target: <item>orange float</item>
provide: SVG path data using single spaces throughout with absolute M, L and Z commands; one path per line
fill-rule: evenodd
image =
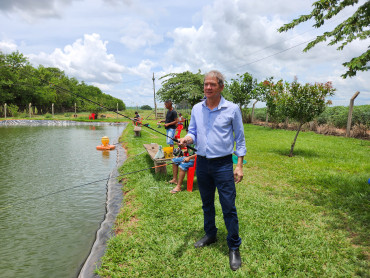
M 111 150 L 115 149 L 115 145 L 109 145 L 109 138 L 106 136 L 105 136 L 101 138 L 102 145 L 98 146 L 96 146 L 96 149 L 99 150 Z

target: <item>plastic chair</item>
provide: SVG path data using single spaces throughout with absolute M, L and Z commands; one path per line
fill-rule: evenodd
M 195 176 L 196 163 L 197 157 L 195 157 L 194 161 L 194 165 L 188 169 L 187 174 L 187 191 L 191 192 L 193 188 L 194 174 Z
M 181 132 L 183 128 L 183 125 L 178 125 L 176 129 L 177 132 L 175 136 L 176 139 L 180 139 L 181 135 Z
M 137 118 L 136 122 L 135 120 L 135 125 L 138 126 L 138 123 L 140 127 L 142 124 L 142 119 L 144 118 Z

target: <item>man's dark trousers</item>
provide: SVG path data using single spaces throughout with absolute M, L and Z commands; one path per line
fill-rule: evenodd
M 215 210 L 214 201 L 216 188 L 217 188 L 222 209 L 225 223 L 228 233 L 227 242 L 230 249 L 238 249 L 241 243 L 241 239 L 239 236 L 239 229 L 238 218 L 235 203 L 236 192 L 233 171 L 232 155 L 220 158 L 212 159 L 208 159 L 198 155 L 197 160 L 197 165 L 196 169 L 198 185 L 203 205 L 204 221 L 204 229 L 207 236 L 212 237 L 217 235 L 217 229 L 215 223 Z

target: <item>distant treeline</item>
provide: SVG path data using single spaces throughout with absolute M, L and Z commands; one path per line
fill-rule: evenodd
M 328 124 L 335 126 L 337 128 L 346 128 L 347 124 L 348 115 L 349 109 L 348 107 L 340 106 L 333 107 L 327 107 L 324 112 L 315 119 L 319 125 Z M 365 125 L 368 128 L 370 128 L 370 105 L 362 105 L 360 106 L 354 106 L 352 117 L 352 126 L 359 124 Z M 265 121 L 266 117 L 266 108 L 256 108 L 254 114 L 254 119 L 260 121 Z
M 28 109 L 30 103 L 37 112 L 43 114 L 51 111 L 54 103 L 54 113 L 73 112 L 76 103 L 78 111 L 83 111 L 98 112 L 103 111 L 100 107 L 69 92 L 70 91 L 92 100 L 108 108 L 108 110 L 117 110 L 117 104 L 120 111 L 125 110 L 125 105 L 123 101 L 104 93 L 97 87 L 80 82 L 75 78 L 67 77 L 64 72 L 57 68 L 39 66 L 37 69 L 31 65 L 26 57 L 17 51 L 10 54 L 3 54 L 0 50 L 0 116 L 3 112 L 4 104 L 7 103 L 7 112 L 10 117 L 14 113 L 23 112 Z

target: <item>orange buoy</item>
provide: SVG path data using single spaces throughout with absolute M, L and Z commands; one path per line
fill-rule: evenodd
M 115 145 L 109 145 L 109 138 L 106 136 L 105 136 L 101 138 L 102 145 L 96 147 L 97 150 L 111 150 L 115 149 Z

